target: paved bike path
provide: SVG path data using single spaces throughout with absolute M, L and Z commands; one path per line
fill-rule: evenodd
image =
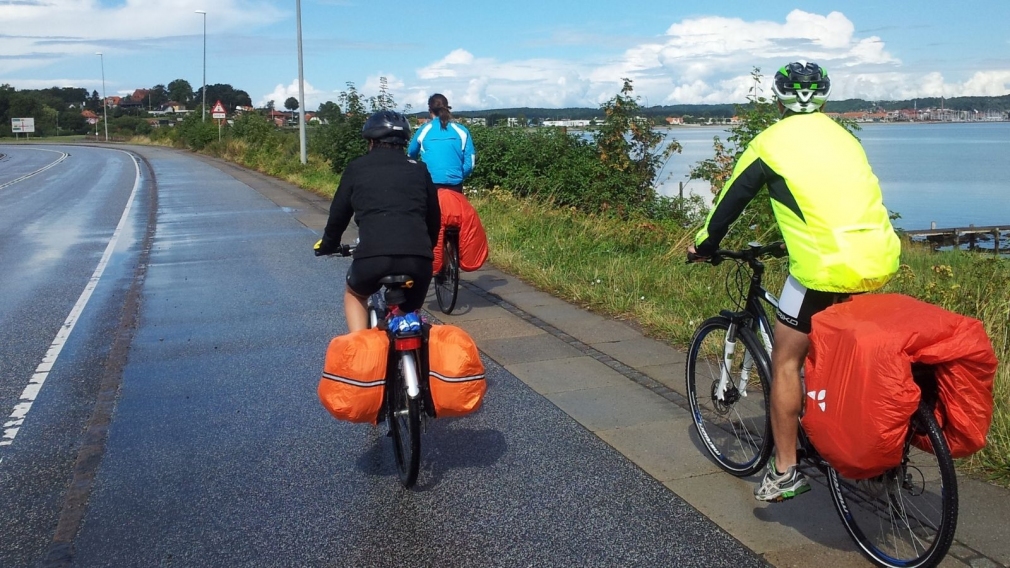
M 596 315 L 552 296 L 488 265 L 478 271 L 462 274 L 459 299 L 452 315 L 441 314 L 431 294 L 425 309 L 436 319 L 462 327 L 474 337 L 481 351 L 603 440 L 774 566 L 810 566 L 813 562 L 838 568 L 870 565 L 857 551 L 838 518 L 823 480 L 814 480 L 814 490 L 796 499 L 778 504 L 756 502 L 752 493 L 758 478 L 738 479 L 723 472 L 704 454 L 690 419 L 684 394 L 685 353 L 646 336 L 630 324 Z M 1010 566 L 1010 491 L 961 476 L 959 480 L 960 512 L 955 542 L 942 566 Z M 267 181 L 264 187 L 262 177 L 221 161 L 206 159 L 239 178 L 261 177 L 255 187 L 280 205 L 300 209 L 296 213 L 305 225 L 321 232 L 329 202 L 281 182 Z

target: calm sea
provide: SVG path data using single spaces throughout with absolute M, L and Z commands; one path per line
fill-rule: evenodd
M 991 123 L 895 124 L 864 124 L 857 135 L 862 141 L 871 165 L 880 181 L 887 209 L 901 214 L 894 226 L 908 230 L 927 229 L 933 221 L 939 227 L 982 226 L 995 225 L 1010 226 L 1010 122 Z M 682 145 L 684 153 L 674 156 L 661 173 L 661 194 L 677 195 L 679 181 L 685 181 L 685 193 L 705 194 L 708 189 L 707 183 L 696 180 L 687 182 L 687 172 L 699 161 L 713 157 L 712 138 L 718 136 L 725 141 L 727 130 L 708 127 L 684 127 L 668 130 Z

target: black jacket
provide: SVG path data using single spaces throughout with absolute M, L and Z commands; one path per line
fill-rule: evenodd
M 342 176 L 331 205 L 322 245 L 324 249 L 336 248 L 353 215 L 359 231 L 360 242 L 354 254 L 355 258 L 396 255 L 412 255 L 433 259 L 433 249 L 438 237 L 441 221 L 437 191 L 424 164 L 408 158 L 402 150 L 378 147 L 349 163 Z

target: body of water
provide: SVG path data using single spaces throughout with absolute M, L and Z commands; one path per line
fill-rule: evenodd
M 1007 175 L 1010 158 L 1010 122 L 988 123 L 945 123 L 863 124 L 857 135 L 863 144 L 872 167 L 879 179 L 887 208 L 902 215 L 894 225 L 907 230 L 927 229 L 933 221 L 940 227 L 1010 225 L 1010 179 Z M 674 155 L 661 173 L 660 193 L 673 196 L 678 194 L 678 182 L 685 181 L 685 193 L 710 195 L 707 183 L 699 180 L 687 181 L 688 172 L 700 161 L 714 156 L 712 138 L 718 135 L 724 142 L 729 131 L 721 128 L 705 127 L 680 127 L 665 131 L 684 146 L 682 154 Z

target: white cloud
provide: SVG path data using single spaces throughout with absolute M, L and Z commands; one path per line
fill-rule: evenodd
M 530 106 L 556 107 L 571 106 L 596 106 L 619 92 L 622 77 L 631 78 L 643 104 L 707 104 L 743 102 L 754 84 L 749 74 L 754 67 L 762 69 L 762 96 L 768 96 L 771 76 L 785 62 L 803 59 L 817 62 L 829 70 L 834 84 L 833 98 L 893 99 L 929 96 L 1000 95 L 1010 92 L 1008 71 L 981 72 L 961 83 L 946 82 L 940 73 L 918 75 L 902 72 L 902 63 L 879 36 L 859 37 L 855 24 L 839 11 L 822 15 L 796 9 L 787 14 L 783 21 L 748 21 L 738 18 L 704 16 L 673 23 L 659 38 L 627 47 L 621 54 L 601 63 L 554 59 L 498 60 L 458 47 L 439 60 L 417 70 L 418 84 L 406 84 L 394 94 L 422 108 L 427 94 L 437 91 L 447 94 L 456 110 Z
M 274 108 L 278 110 L 284 110 L 284 103 L 290 96 L 299 99 L 299 92 L 298 79 L 296 78 L 288 85 L 278 84 L 272 92 L 260 98 L 256 106 L 263 107 L 270 101 L 274 101 Z M 305 80 L 304 86 L 305 102 L 304 108 L 309 112 L 314 112 L 323 103 L 330 100 L 335 101 L 337 97 L 333 94 L 318 90 Z
M 173 2 L 158 0 L 129 0 L 118 6 L 104 6 L 97 0 L 47 0 L 43 2 L 4 4 L 3 9 L 4 35 L 0 35 L 0 75 L 31 68 L 60 59 L 85 55 L 92 56 L 98 50 L 107 55 L 147 48 L 164 40 L 183 36 L 202 35 L 205 17 L 208 34 L 232 31 L 243 31 L 273 22 L 285 14 L 265 1 L 227 0 L 180 0 Z M 207 16 L 196 14 L 194 10 L 207 10 Z

